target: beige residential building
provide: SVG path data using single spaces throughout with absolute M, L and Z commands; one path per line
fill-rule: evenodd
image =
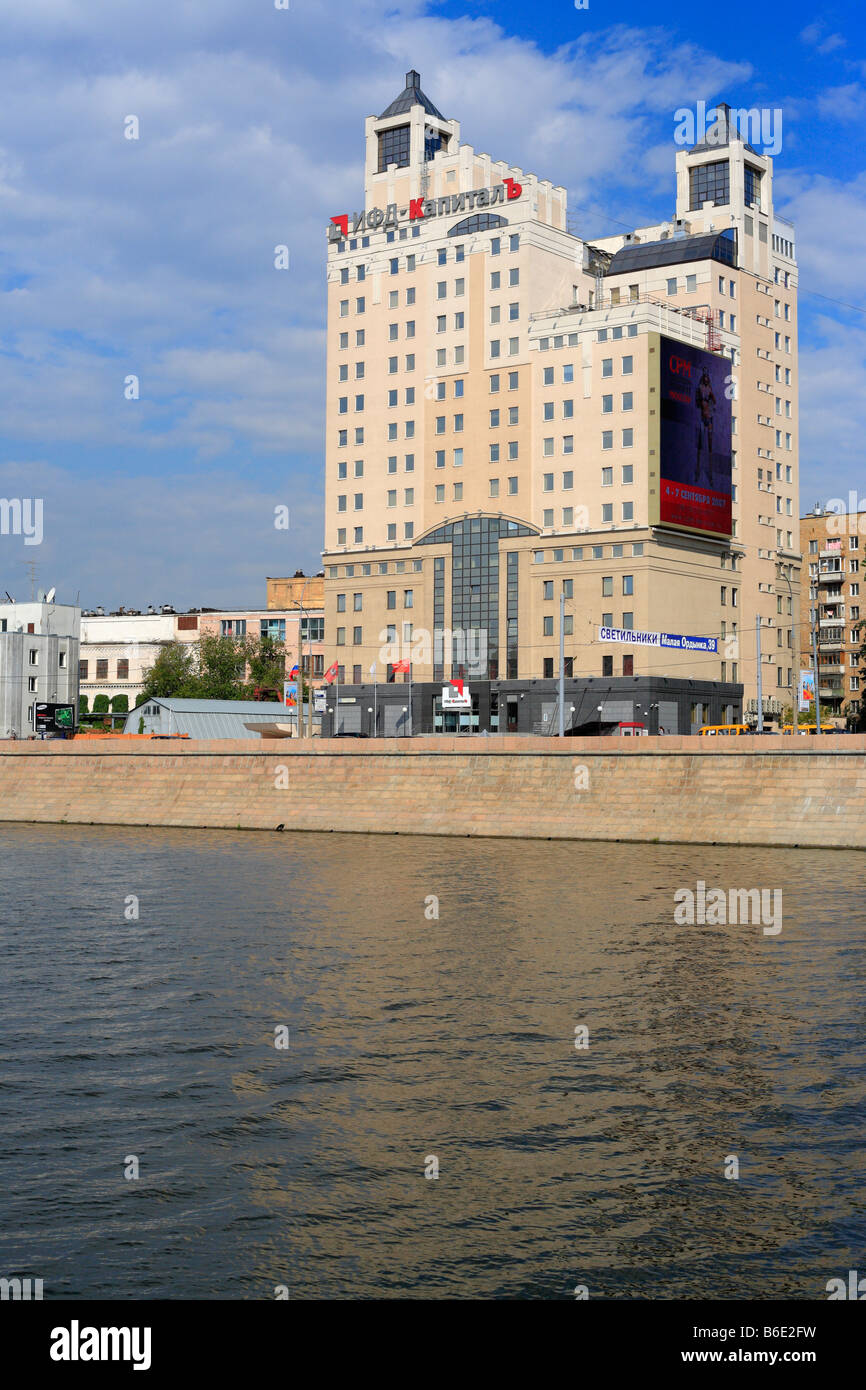
M 861 615 L 861 583 L 866 581 L 866 570 L 861 571 L 866 543 L 866 512 L 831 507 L 817 506 L 802 518 L 800 524 L 800 543 L 808 573 L 808 585 L 803 585 L 801 606 L 802 664 L 804 669 L 814 670 L 814 657 L 817 653 L 818 683 L 822 722 L 827 718 L 850 717 L 852 721 L 859 716 L 861 708 L 861 662 L 859 654 L 865 636 L 859 630 Z
M 566 189 L 463 144 L 458 121 L 442 117 L 410 71 L 405 90 L 380 117 L 367 118 L 363 211 L 334 215 L 329 229 L 328 278 L 325 570 L 325 665 L 338 660 L 341 681 L 358 683 L 409 656 L 414 680 L 553 678 L 559 670 L 560 595 L 564 595 L 565 673 L 570 676 L 667 676 L 742 683 L 753 708 L 758 686 L 756 622 L 760 621 L 762 689 L 769 710 L 790 703 L 797 684 L 799 584 L 796 268 L 793 228 L 774 214 L 772 160 L 743 143 L 722 107 L 714 141 L 676 152 L 676 207 L 671 221 L 588 243 L 568 232 Z M 700 649 L 652 643 L 658 633 L 715 639 Z

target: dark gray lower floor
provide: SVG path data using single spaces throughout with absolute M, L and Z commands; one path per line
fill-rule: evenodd
M 441 733 L 476 732 L 557 735 L 559 727 L 559 690 L 557 680 L 466 681 L 465 687 L 472 708 L 449 708 L 441 683 L 401 683 L 329 686 L 321 730 L 326 737 L 336 733 L 383 737 Z M 667 678 L 632 677 L 566 678 L 563 707 L 566 733 L 616 733 L 620 724 L 642 723 L 650 733 L 689 734 L 706 724 L 740 723 L 742 719 L 743 688 L 741 684 Z

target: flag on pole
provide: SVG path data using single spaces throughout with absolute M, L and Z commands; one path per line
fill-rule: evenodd
M 401 672 L 410 673 L 411 667 L 410 659 L 401 659 L 401 660 L 393 664 L 392 671 L 393 669 L 394 674 Z
M 296 662 L 291 669 L 290 674 L 290 678 L 296 678 L 299 672 L 299 667 Z
M 335 661 L 324 674 L 324 679 L 327 684 L 332 684 L 337 677 L 339 669 L 338 662 Z

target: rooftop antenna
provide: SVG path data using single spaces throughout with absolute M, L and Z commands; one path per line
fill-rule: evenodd
M 31 601 L 35 601 L 36 589 L 35 591 L 37 563 L 31 560 L 27 562 L 25 568 L 27 569 L 31 587 Z
M 420 182 L 421 196 L 426 200 L 428 193 L 429 182 L 428 165 L 428 159 L 432 158 L 431 141 L 438 133 L 432 126 L 425 124 L 424 131 L 424 145 L 422 153 L 422 168 Z
M 13 597 L 9 593 L 9 592 L 5 590 L 6 596 L 10 603 L 14 605 L 15 601 Z

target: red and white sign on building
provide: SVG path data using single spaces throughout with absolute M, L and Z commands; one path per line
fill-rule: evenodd
M 463 680 L 454 679 L 442 688 L 442 696 L 441 701 L 442 709 L 463 710 L 471 710 L 472 704 L 470 691 L 465 687 Z

